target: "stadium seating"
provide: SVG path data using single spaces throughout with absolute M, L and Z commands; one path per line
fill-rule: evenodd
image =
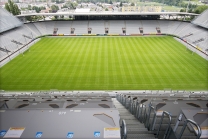
M 124 21 L 118 21 L 120 22 L 113 20 L 105 22 L 105 26 L 109 28 L 109 34 L 122 34 L 122 28 L 126 28 L 125 27 Z
M 29 24 L 24 24 L 24 26 L 25 26 L 31 31 L 34 36 L 34 37 L 41 36 L 42 35 L 40 31 L 38 30 L 34 24 L 28 23 Z M 49 31 L 51 31 L 50 28 Z
M 139 31 L 139 27 L 142 27 L 142 25 L 140 21 L 136 21 L 128 20 L 126 22 L 126 33 L 129 34 L 140 34 Z
M 51 27 L 47 25 L 47 29 L 48 31 L 52 31 L 52 28 L 58 28 L 58 29 L 57 33 L 60 34 L 70 34 L 71 26 L 72 26 L 72 22 L 67 22 L 67 23 L 66 25 L 65 21 L 56 21 L 58 22 L 53 22 L 54 24 L 55 25 Z M 50 32 L 47 33 L 52 34 Z
M 145 93 L 133 93 L 129 92 L 127 93 L 121 93 L 116 96 L 117 100 L 123 104 L 125 108 L 129 110 L 134 116 L 136 118 L 142 123 L 144 123 L 145 127 L 150 131 L 150 133 L 154 134 L 156 138 L 171 138 L 169 139 L 184 138 L 190 139 L 193 138 L 198 138 L 203 135 L 204 139 L 208 137 L 206 129 L 207 118 L 208 105 L 207 100 L 207 94 L 200 93 L 195 94 L 189 93 L 149 93 L 143 92 Z M 139 133 L 138 129 L 131 129 L 135 126 L 129 126 L 129 130 L 127 125 L 127 139 L 128 137 L 128 130 L 132 135 Z M 192 123 L 192 124 L 187 127 L 186 123 Z M 127 119 L 127 111 L 126 115 L 122 118 Z M 178 122 L 179 117 L 180 117 L 180 121 Z M 203 112 L 206 115 L 202 115 Z M 191 116 L 190 114 L 191 111 Z
M 34 23 L 34 24 L 36 27 L 41 33 L 41 35 L 43 35 L 47 34 L 46 26 L 44 25 L 47 23 L 43 22 L 36 22 L 38 23 Z
M 37 138 L 37 133 L 42 132 L 41 137 L 47 139 L 54 138 L 58 139 L 69 138 L 85 138 L 87 139 L 96 137 L 103 138 L 120 138 L 120 134 L 119 115 L 118 110 L 114 106 L 110 96 L 106 93 L 95 92 L 85 93 L 67 92 L 57 93 L 53 92 L 47 93 L 43 92 L 39 93 L 38 92 L 34 93 L 28 93 L 12 94 L 14 93 L 1 94 L 0 105 L 1 115 L 1 121 L 0 132 L 7 130 L 7 133 L 1 136 L 7 137 L 11 137 L 10 127 L 15 127 L 20 124 L 24 132 L 20 136 L 25 139 L 32 138 Z M 70 132 L 71 136 L 67 136 Z M 113 136 L 110 131 L 114 133 Z
M 105 23 L 104 21 L 90 21 L 89 24 L 89 28 L 90 26 L 92 28 L 92 32 L 90 33 L 95 34 L 104 34 L 105 32 L 104 22 Z
M 157 33 L 156 28 L 156 27 L 160 27 L 161 31 L 161 33 L 174 34 L 180 37 L 185 39 L 191 43 L 198 39 L 192 39 L 194 38 L 198 38 L 198 36 L 200 36 L 206 38 L 206 37 L 208 33 L 206 29 L 200 28 L 195 25 L 191 24 L 187 22 L 175 21 L 167 21 L 163 20 L 153 21 L 155 20 L 147 21 L 143 20 L 139 21 L 134 20 L 120 21 L 116 21 L 112 20 L 110 21 L 56 21 L 44 22 L 30 23 L 34 25 L 32 25 L 26 24 L 26 26 L 30 28 L 31 31 L 36 32 L 41 32 L 41 35 L 50 34 L 52 34 L 54 28 L 58 28 L 58 34 L 70 34 L 70 30 L 71 28 L 75 28 L 75 30 L 74 34 L 88 34 L 87 30 L 89 27 L 92 28 L 92 34 L 104 34 L 105 32 L 105 28 L 109 28 L 109 34 L 123 34 L 122 32 L 122 28 L 126 28 L 126 34 L 140 34 L 139 29 L 141 26 L 143 29 L 144 33 L 148 34 L 151 33 Z M 204 50 L 208 49 L 208 46 L 203 42 L 199 42 L 197 45 L 203 50 Z M 37 34 L 39 33 L 34 33 Z
M 8 54 L 10 54 L 21 48 L 22 47 L 26 44 L 28 43 L 34 38 L 38 36 L 39 36 L 39 34 L 35 34 L 34 31 L 38 31 L 36 30 L 31 31 L 30 29 L 25 26 L 23 26 L 15 29 L 13 29 L 8 31 L 1 34 L 0 39 L 1 43 L 1 47 L 6 49 L 10 51 L 11 53 Z M 19 42 L 19 44 L 14 44 L 16 43 L 12 42 L 13 40 Z M 0 59 L 1 59 L 4 57 L 1 55 Z
M 144 30 L 144 33 L 148 33 L 146 34 L 151 33 L 157 33 L 156 28 L 157 27 L 159 27 L 159 24 L 157 20 L 145 20 L 141 21 L 142 26 Z
M 193 20 L 192 23 L 203 27 L 208 29 L 208 18 L 207 20 L 208 14 L 208 10 L 205 10 L 205 11 Z
M 1 33 L 8 30 L 13 28 L 22 26 L 23 24 L 23 23 L 19 21 L 16 17 L 12 16 L 11 15 L 8 11 L 1 7 L 0 8 L 0 14 L 1 12 L 0 17 L 0 24 L 1 28 L 0 29 L 0 33 Z
M 24 45 L 32 40 L 22 36 L 25 35 L 31 38 L 35 38 L 39 36 L 49 34 L 53 34 L 54 27 L 58 29 L 57 34 L 71 34 L 71 28 L 74 28 L 75 30 L 74 34 L 88 34 L 88 28 L 92 28 L 91 34 L 105 34 L 105 28 L 109 28 L 109 34 L 123 34 L 122 28 L 126 28 L 126 35 L 133 34 L 140 34 L 139 29 L 140 27 L 143 28 L 143 33 L 146 34 L 157 33 L 156 27 L 160 27 L 161 33 L 174 34 L 195 45 L 201 50 L 205 52 L 208 51 L 207 40 L 208 33 L 206 29 L 202 28 L 187 22 L 176 21 L 158 20 L 152 20 L 148 21 L 142 20 L 138 21 L 134 20 L 120 21 L 111 20 L 107 21 L 51 21 L 43 22 L 27 23 L 20 27 L 1 33 L 0 39 L 3 47 L 7 47 L 5 48 L 12 52 L 23 46 L 18 46 L 10 41 L 17 40 Z M 0 58 L 0 59 L 7 54 L 3 53 Z M 201 39 L 204 41 L 197 41 Z
M 72 21 L 72 28 L 75 28 L 75 34 L 88 34 L 88 31 L 87 33 L 88 30 L 87 31 L 88 28 L 88 21 Z
M 53 138 L 61 139 L 66 138 L 69 133 L 73 134 L 73 138 L 95 138 L 95 132 L 98 133 L 100 138 L 106 138 L 139 139 L 145 138 L 146 139 L 194 139 L 200 137 L 208 138 L 206 133 L 207 129 L 208 96 L 208 92 L 195 92 L 173 91 L 114 91 L 110 92 L 100 91 L 58 91 L 25 92 L 0 92 L 0 110 L 1 122 L 0 131 L 5 133 L 0 137 L 8 137 L 11 129 L 21 125 L 22 134 L 20 134 L 21 138 L 36 138 L 37 133 L 41 132 L 41 137 L 46 139 Z M 53 133 L 50 131 L 56 131 L 59 133 Z

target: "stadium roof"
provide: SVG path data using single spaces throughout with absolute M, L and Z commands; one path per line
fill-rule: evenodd
M 200 15 L 195 18 L 192 22 L 192 23 L 200 26 L 208 29 L 208 10 L 205 11 Z
M 102 16 L 113 15 L 185 15 L 183 16 L 188 15 L 190 15 L 197 16 L 198 14 L 182 12 L 88 12 L 90 13 L 82 12 L 60 12 L 58 13 L 33 13 L 27 14 L 17 15 L 17 17 L 34 16 L 34 15 L 45 16 L 54 16 L 63 15 L 80 16 L 97 16 L 104 15 Z

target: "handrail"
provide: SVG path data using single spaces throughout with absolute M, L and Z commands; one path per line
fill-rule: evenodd
M 153 125 L 155 120 L 156 114 L 155 108 L 150 104 L 149 108 L 149 112 L 148 116 L 146 120 L 147 120 L 145 126 L 146 127 L 148 128 L 149 126 L 150 117 L 152 109 L 154 110 L 153 113 L 154 111 L 154 115 L 152 125 Z
M 124 107 L 127 108 L 127 99 L 128 98 L 124 97 Z
M 137 107 L 137 112 L 136 116 L 138 120 L 140 117 L 140 110 L 141 106 L 140 108 L 141 103 L 138 102 Z
M 134 114 L 137 119 L 138 117 L 138 108 L 139 104 L 138 106 L 139 102 L 137 100 L 136 103 L 135 114 Z
M 122 121 L 122 126 L 121 135 L 121 139 L 127 139 L 127 134 L 126 123 L 124 119 Z
M 158 138 L 160 129 L 161 127 L 164 116 L 164 115 L 168 116 L 169 120 L 168 127 L 165 132 L 163 138 L 164 139 L 166 139 L 167 134 L 170 128 L 172 119 L 170 113 L 166 111 L 163 111 L 163 112 L 159 126 L 159 127 L 157 131 L 156 138 Z
M 150 101 L 148 112 L 148 114 L 145 119 L 145 126 L 147 129 L 147 124 L 149 124 L 148 121 L 150 114 L 151 110 L 150 109 L 151 103 Z
M 140 119 L 142 120 L 140 120 L 142 124 L 143 120 L 143 115 L 142 117 L 144 107 L 146 106 L 142 103 L 141 106 L 142 106 L 141 109 L 141 114 L 140 112 L 141 118 Z
M 143 106 L 145 106 L 144 111 L 142 118 L 142 121 L 140 122 L 145 123 L 146 122 L 147 116 L 146 109 L 146 105 Z
M 150 130 L 154 130 L 154 126 L 156 121 L 156 114 L 157 114 L 155 109 L 152 105 L 150 108 L 151 110 L 149 111 L 153 110 L 154 114 L 154 116 L 152 122 L 152 123 L 149 128 Z M 149 119 L 150 121 L 150 116 Z M 151 127 L 152 125 L 152 129 Z M 151 115 L 151 112 L 150 113 Z
M 132 113 L 134 116 L 135 112 L 135 106 L 136 100 L 133 100 L 132 107 Z
M 123 96 L 122 94 L 120 99 L 122 106 L 123 104 Z
M 194 121 L 190 119 L 186 119 L 184 122 L 183 128 L 181 130 L 180 135 L 179 133 L 178 139 L 180 139 L 186 127 L 189 122 L 196 126 L 198 131 L 197 134 L 197 135 L 196 139 L 200 139 L 201 133 L 202 133 L 201 129 L 198 124 Z
M 131 113 L 132 101 L 130 96 L 129 101 L 127 108 L 130 112 Z
M 135 100 L 133 100 L 132 105 L 131 112 L 134 116 L 134 110 Z

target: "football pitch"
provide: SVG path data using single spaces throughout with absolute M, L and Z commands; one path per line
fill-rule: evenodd
M 189 50 L 173 38 L 165 36 L 163 37 L 57 37 L 47 37 L 43 38 L 23 54 L 21 54 L 0 69 L 0 90 L 48 90 L 52 89 L 65 90 L 161 90 L 165 89 L 180 90 L 208 90 L 208 61 L 207 61 Z

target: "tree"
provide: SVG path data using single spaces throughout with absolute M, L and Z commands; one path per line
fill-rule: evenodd
M 194 10 L 190 8 L 188 11 L 188 13 L 192 13 L 193 11 Z
M 121 1 L 120 3 L 120 7 L 124 6 L 123 5 Z
M 44 10 L 47 9 L 43 6 L 42 6 L 38 8 L 40 8 L 40 10 Z
M 58 11 L 59 9 L 60 8 L 56 5 L 52 5 L 51 8 L 52 12 L 54 13 Z
M 133 3 L 131 3 L 131 6 L 135 6 L 135 4 Z
M 186 12 L 186 10 L 185 9 L 181 9 L 180 12 Z
M 64 3 L 64 0 L 57 0 L 53 1 L 56 2 L 58 5 L 60 3 Z
M 26 18 L 25 16 L 26 20 L 32 22 L 30 21 L 34 21 L 33 20 L 32 16 L 26 16 Z
M 58 19 L 58 16 L 54 16 L 55 19 Z
M 31 5 L 28 5 L 28 10 L 32 10 L 32 9 Z
M 41 10 L 39 7 L 35 6 L 34 6 L 33 5 L 32 10 L 35 10 L 38 14 Z
M 72 9 L 76 9 L 76 8 L 78 4 L 73 2 L 68 1 L 67 3 L 66 1 L 66 5 L 65 3 L 64 7 Z
M 9 2 L 5 4 L 5 9 L 14 15 L 18 15 L 21 14 L 20 9 L 18 7 L 13 1 L 9 0 L 7 1 Z
M 202 6 L 198 6 L 194 11 L 194 13 L 199 14 L 200 14 L 207 9 L 208 9 L 208 6 L 206 5 L 200 5 Z
M 32 21 L 38 21 L 43 19 L 43 17 L 41 16 L 27 16 L 26 19 L 27 20 L 31 22 Z

